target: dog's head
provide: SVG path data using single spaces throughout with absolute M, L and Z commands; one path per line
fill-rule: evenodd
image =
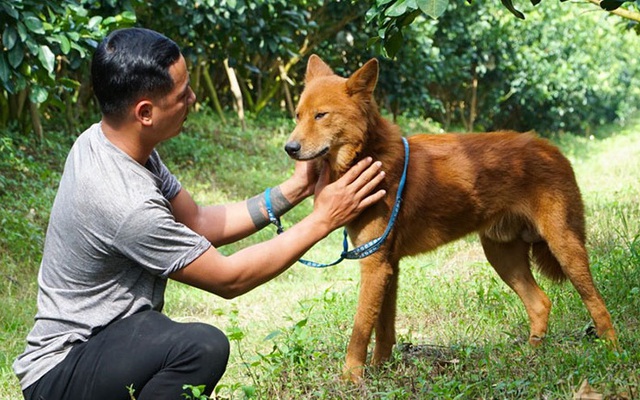
M 343 174 L 358 158 L 362 150 L 369 124 L 379 113 L 373 97 L 373 93 L 378 79 L 378 63 L 376 59 L 371 59 L 348 78 L 337 76 L 328 65 L 316 55 L 312 55 L 308 61 L 305 79 L 305 86 L 296 109 L 296 126 L 290 136 L 285 148 L 290 157 L 297 160 L 328 159 L 332 171 L 337 175 Z

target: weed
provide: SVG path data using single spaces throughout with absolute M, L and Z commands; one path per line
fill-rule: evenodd
M 210 398 L 204 392 L 206 386 L 204 385 L 193 386 L 193 385 L 186 384 L 181 387 L 186 392 L 181 395 L 187 400 L 206 400 Z

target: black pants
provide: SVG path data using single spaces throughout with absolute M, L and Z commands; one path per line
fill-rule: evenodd
M 136 400 L 184 399 L 182 385 L 206 386 L 206 393 L 210 394 L 226 369 L 229 353 L 229 342 L 225 335 L 215 327 L 200 323 L 178 323 L 155 311 L 145 311 L 113 323 L 86 342 L 75 346 L 63 361 L 34 384 L 24 390 L 25 400 L 131 400 L 128 387 L 133 387 Z

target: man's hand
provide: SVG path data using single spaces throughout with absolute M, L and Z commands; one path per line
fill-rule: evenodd
M 383 198 L 386 193 L 385 189 L 372 192 L 384 178 L 385 174 L 381 169 L 382 165 L 380 161 L 374 162 L 370 157 L 360 161 L 335 182 L 329 184 L 329 167 L 325 165 L 318 180 L 315 191 L 314 212 L 324 214 L 323 219 L 328 225 L 329 229 L 333 230 L 348 223 L 367 207 Z
M 291 178 L 295 183 L 304 197 L 305 198 L 313 194 L 323 165 L 322 165 L 320 160 L 311 160 L 309 161 L 296 161 L 294 173 Z

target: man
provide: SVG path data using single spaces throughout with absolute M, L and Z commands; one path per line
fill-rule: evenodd
M 178 135 L 195 99 L 184 60 L 177 45 L 156 31 L 134 28 L 115 31 L 98 46 L 92 62 L 92 83 L 103 114 L 101 122 L 90 127 L 77 140 L 69 154 L 51 213 L 39 277 L 38 310 L 25 352 L 13 363 L 26 399 L 129 399 L 130 387 L 137 399 L 181 399 L 182 385 L 205 385 L 209 395 L 225 370 L 229 353 L 229 341 L 217 328 L 199 323 L 175 323 L 161 313 L 167 277 L 227 298 L 238 296 L 282 273 L 317 242 L 385 195 L 384 191 L 373 191 L 384 177 L 379 161 L 365 160 L 354 166 L 343 178 L 329 185 L 327 170 L 317 175 L 308 163 L 297 162 L 293 176 L 270 192 L 275 214 L 280 215 L 315 192 L 314 208 L 310 215 L 281 235 L 224 257 L 215 247 L 248 236 L 268 224 L 264 194 L 234 204 L 200 207 L 164 165 L 154 149 L 158 143 Z

